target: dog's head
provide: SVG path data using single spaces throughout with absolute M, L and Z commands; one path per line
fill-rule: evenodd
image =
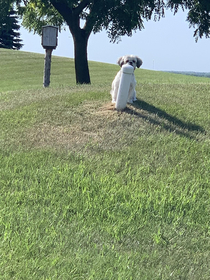
M 138 68 L 141 66 L 143 62 L 142 61 L 138 56 L 130 55 L 127 55 L 120 57 L 117 62 L 120 66 L 121 68 L 124 64 L 128 64 L 134 67 L 135 70 L 136 66 Z

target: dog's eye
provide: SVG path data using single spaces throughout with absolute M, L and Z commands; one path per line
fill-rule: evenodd
M 135 60 L 131 61 L 134 63 L 135 63 Z
M 126 60 L 126 63 L 130 62 L 128 61 L 130 60 Z

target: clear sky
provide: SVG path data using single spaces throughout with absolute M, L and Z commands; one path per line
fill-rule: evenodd
M 115 64 L 118 58 L 119 57 L 126 54 L 134 54 L 139 56 L 143 61 L 142 68 L 152 70 L 175 71 L 185 71 L 206 72 L 210 72 L 210 39 L 202 38 L 196 43 L 193 36 L 194 30 L 193 28 L 189 28 L 189 24 L 186 20 L 187 13 L 180 10 L 175 16 L 169 11 L 167 11 L 166 16 L 159 21 L 155 22 L 152 20 L 144 23 L 145 29 L 134 33 L 132 37 L 122 36 L 122 41 L 117 44 L 110 43 L 110 41 L 105 31 L 96 34 L 92 34 L 89 39 L 88 50 L 88 60 Z M 66 31 L 62 31 L 58 36 L 58 44 L 57 49 L 53 51 L 53 55 L 73 58 L 74 53 L 72 36 L 68 28 Z M 21 28 L 21 37 L 25 46 L 20 50 L 40 53 L 44 54 L 44 50 L 41 45 L 41 40 L 40 36 L 29 33 L 25 29 Z

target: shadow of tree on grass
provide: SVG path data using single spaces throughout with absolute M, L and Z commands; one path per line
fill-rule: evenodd
M 204 133 L 205 135 L 205 130 L 204 128 L 200 126 L 190 122 L 186 122 L 181 120 L 176 117 L 169 114 L 163 110 L 160 109 L 142 100 L 138 100 L 133 103 L 128 106 L 130 107 L 126 107 L 125 112 L 129 114 L 133 114 L 148 121 L 152 124 L 157 125 L 166 130 L 170 132 L 174 132 L 177 134 L 182 135 L 186 137 L 193 138 L 195 138 L 191 132 Z

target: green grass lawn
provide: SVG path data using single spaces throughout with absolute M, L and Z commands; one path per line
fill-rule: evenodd
M 43 89 L 42 84 L 43 79 L 44 55 L 0 49 L 0 184 L 0 279 L 40 279 L 131 280 L 184 279 L 197 280 L 210 278 L 210 80 L 206 78 L 196 77 L 139 69 L 135 71 L 138 101 L 129 106 L 121 113 L 112 109 L 109 94 L 112 80 L 119 69 L 117 65 L 89 62 L 92 85 L 75 85 L 74 65 L 72 59 L 57 57 L 52 57 L 51 84 L 49 88 Z

